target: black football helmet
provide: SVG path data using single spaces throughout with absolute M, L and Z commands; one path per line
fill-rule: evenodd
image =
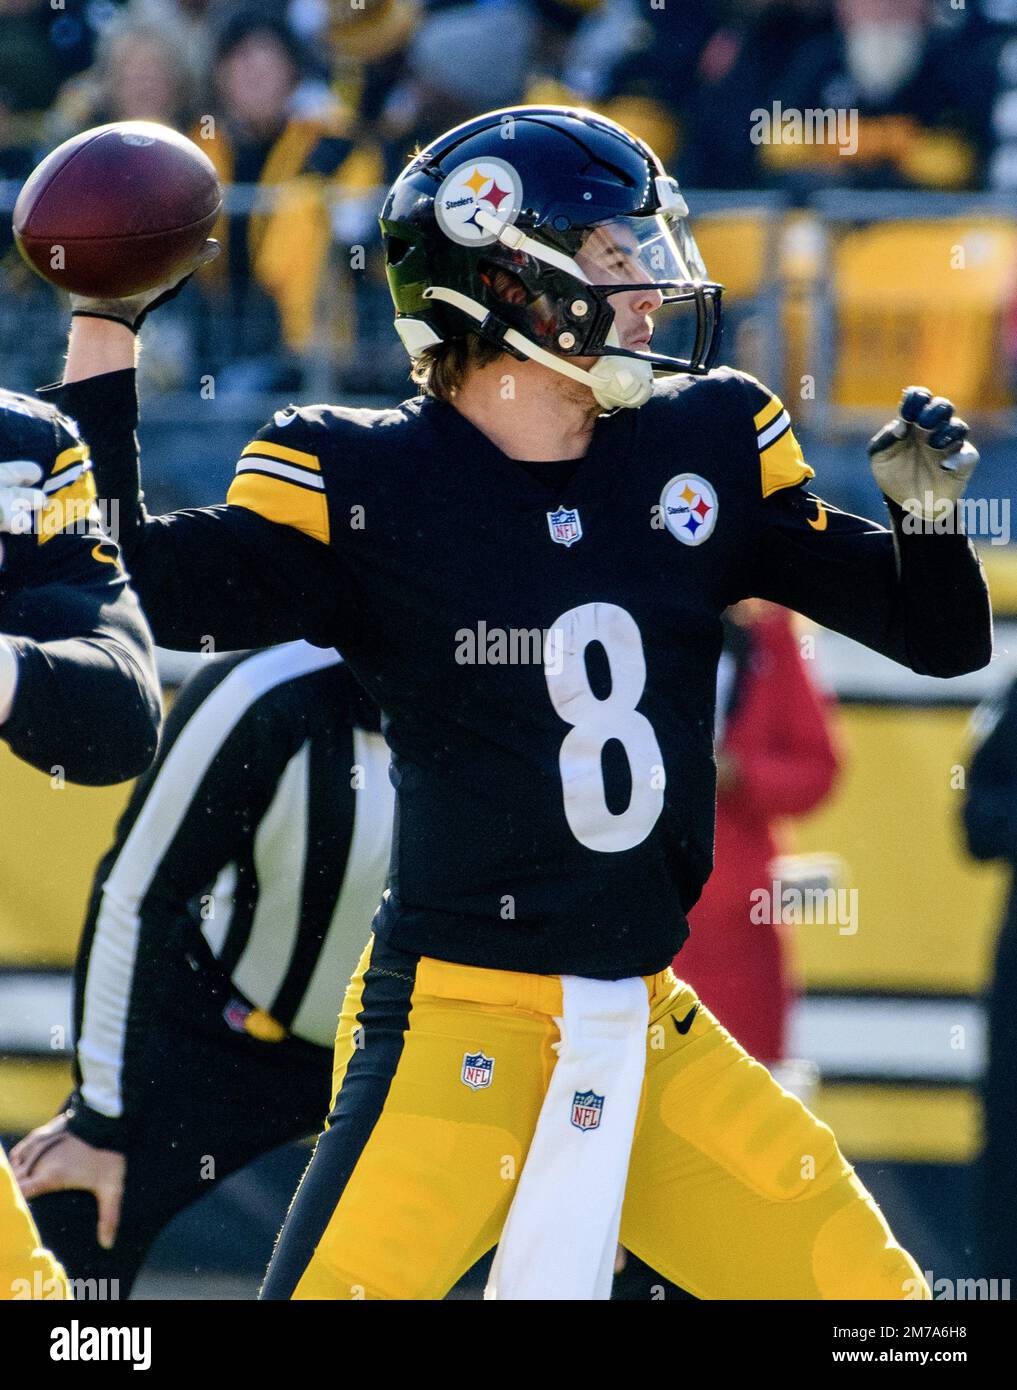
M 521 106 L 489 112 L 451 130 L 415 156 L 390 189 L 380 219 L 397 330 L 411 358 L 430 346 L 474 331 L 520 359 L 529 358 L 590 386 L 604 408 L 643 405 L 651 393 L 654 372 L 703 373 L 713 364 L 719 347 L 722 286 L 710 281 L 686 219 L 688 209 L 677 185 L 648 146 L 619 125 L 588 110 L 551 106 Z M 628 299 L 622 336 L 613 296 L 640 291 L 640 300 Z M 664 304 L 675 308 L 659 326 L 648 320 Z M 598 358 L 588 372 L 569 358 Z

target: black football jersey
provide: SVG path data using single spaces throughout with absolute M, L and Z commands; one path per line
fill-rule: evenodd
M 101 485 L 137 513 L 122 534 L 128 561 L 157 640 L 170 646 L 243 646 L 301 636 L 336 646 L 384 713 L 397 806 L 390 880 L 374 929 L 396 947 L 473 965 L 612 978 L 660 970 L 687 935 L 686 916 L 710 873 L 715 799 L 714 703 L 723 609 L 750 594 L 787 604 L 920 670 L 950 675 L 988 660 L 989 609 L 978 562 L 964 536 L 905 537 L 829 506 L 804 489 L 811 476 L 780 400 L 744 374 L 727 370 L 660 382 L 645 407 L 598 418 L 588 452 L 564 486 L 548 485 L 501 451 L 449 404 L 423 397 L 383 411 L 314 406 L 281 410 L 243 451 L 225 507 L 144 518 L 123 440 L 107 422 L 131 415 L 127 402 L 106 411 L 106 439 L 91 439 Z M 81 382 L 64 403 L 82 417 L 104 388 Z
M 159 691 L 150 637 L 122 565 L 119 550 L 101 526 L 88 450 L 72 423 L 51 406 L 25 395 L 0 389 L 0 462 L 32 462 L 42 473 L 34 485 L 47 499 L 28 526 L 0 534 L 0 632 L 17 656 L 18 675 L 12 711 L 0 729 L 0 736 L 20 758 L 51 775 L 58 767 L 69 780 L 84 783 L 114 783 L 141 773 L 155 754 L 160 717 Z

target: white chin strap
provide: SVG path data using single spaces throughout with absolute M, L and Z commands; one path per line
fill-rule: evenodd
M 534 343 L 517 330 L 510 327 L 503 335 L 503 341 L 526 357 L 590 388 L 599 404 L 606 409 L 643 406 L 652 394 L 653 374 L 651 363 L 607 354 L 599 357 L 592 369 L 586 370 Z M 434 285 L 424 290 L 424 297 L 445 302 L 481 323 L 488 317 L 488 311 L 479 302 L 457 291 Z M 612 326 L 606 341 L 608 346 L 619 347 L 616 331 Z

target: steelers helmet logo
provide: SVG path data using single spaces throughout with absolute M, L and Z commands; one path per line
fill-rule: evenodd
M 662 492 L 661 505 L 667 529 L 683 544 L 694 546 L 703 543 L 713 533 L 718 511 L 717 495 L 711 484 L 697 474 L 683 473 L 670 480 Z
M 521 209 L 522 188 L 521 181 L 515 169 L 505 161 L 497 158 L 486 158 L 458 165 L 443 181 L 435 198 L 435 215 L 441 230 L 453 241 L 465 246 L 481 246 L 495 243 L 497 234 L 483 227 L 477 219 L 478 211 L 493 214 L 502 223 L 513 223 Z

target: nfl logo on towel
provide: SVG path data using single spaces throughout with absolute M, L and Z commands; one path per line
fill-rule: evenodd
M 589 1130 L 596 1129 L 600 1124 L 605 1097 L 591 1090 L 584 1092 L 575 1092 L 572 1107 L 571 1122 L 573 1126 L 581 1130 Z
M 569 547 L 582 537 L 582 527 L 578 511 L 560 508 L 556 511 L 547 513 L 549 528 L 552 540 Z
M 461 1076 L 462 1082 L 472 1089 L 477 1090 L 490 1086 L 493 1072 L 494 1059 L 486 1057 L 481 1051 L 475 1054 L 465 1054 L 462 1067 Z

